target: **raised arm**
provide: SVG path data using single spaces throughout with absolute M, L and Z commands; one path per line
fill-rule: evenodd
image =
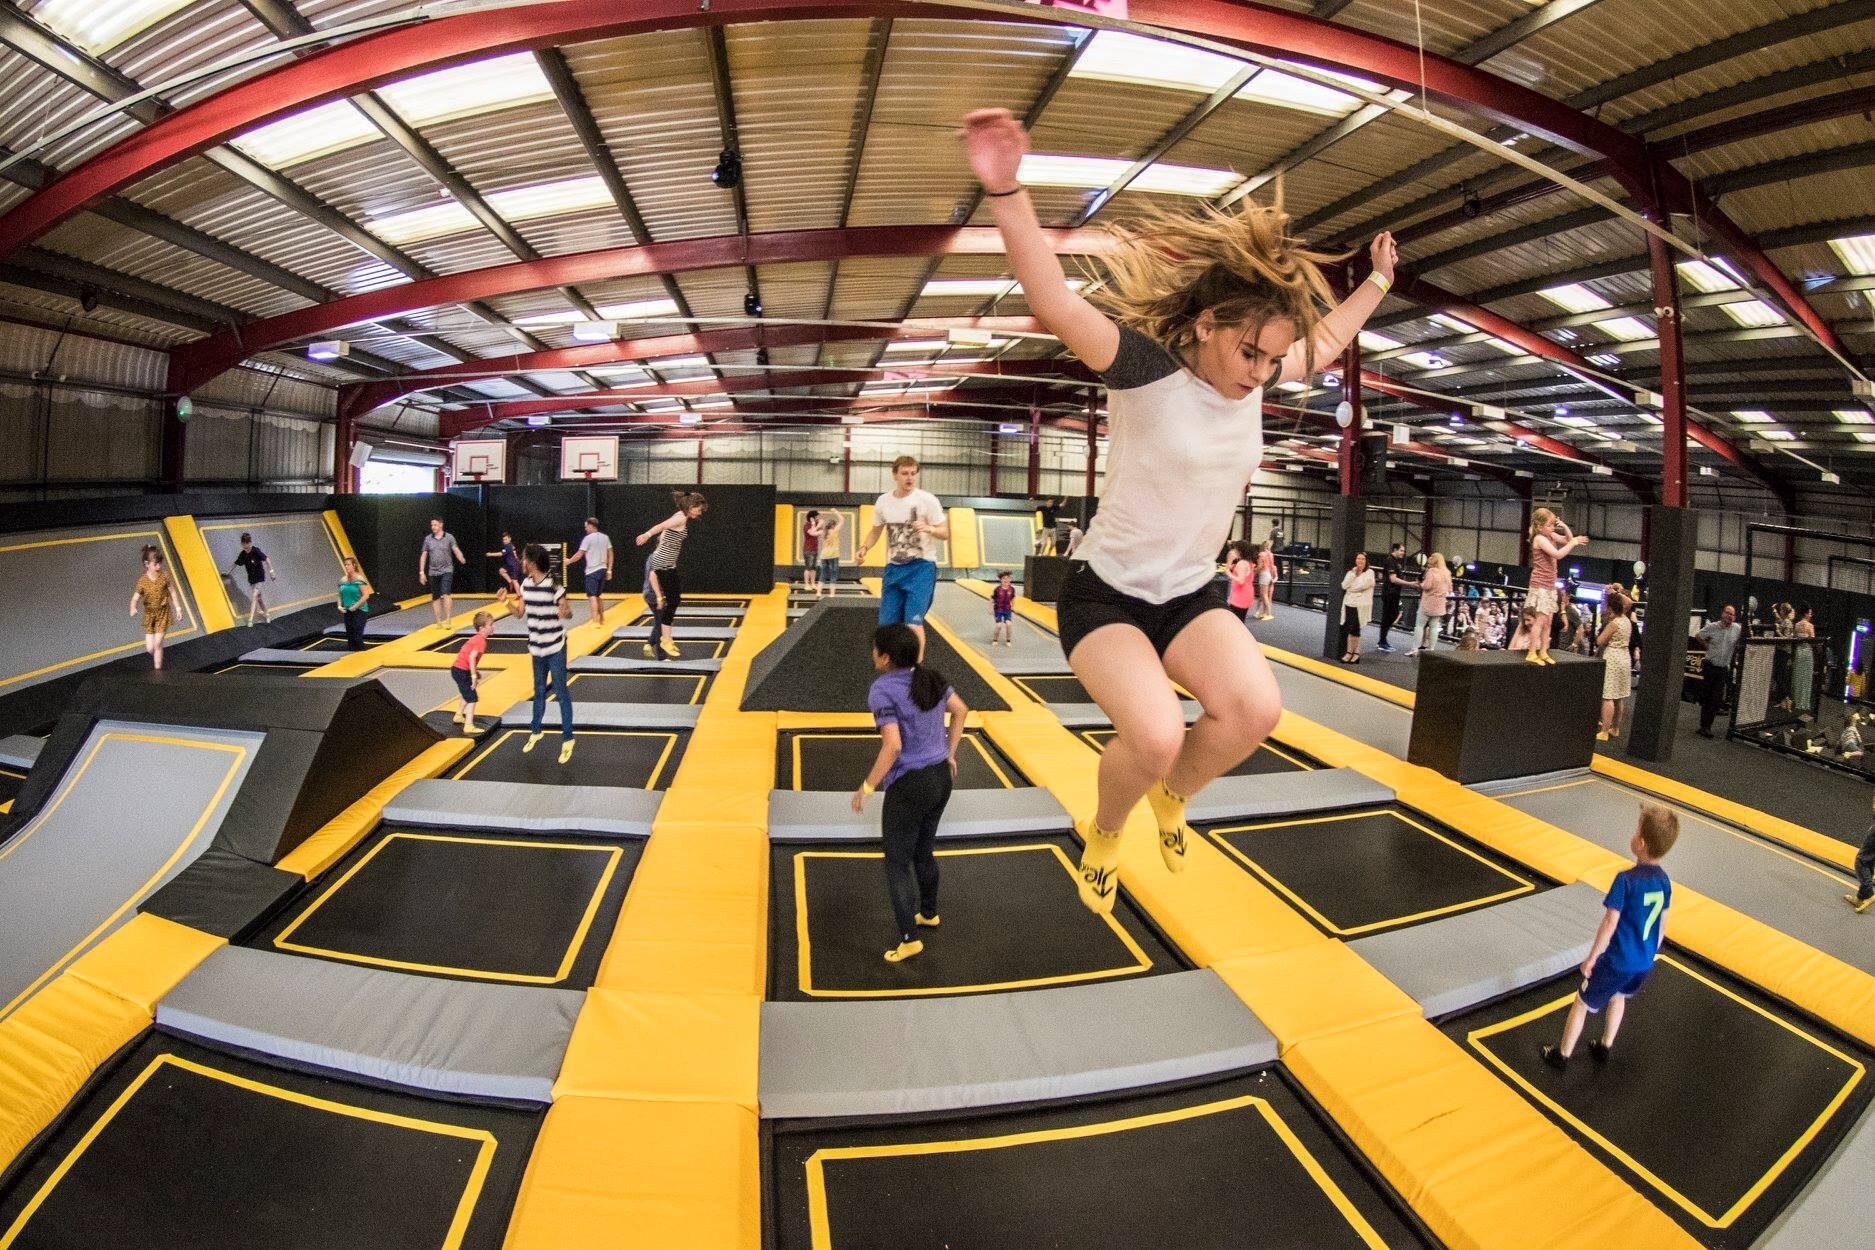
M 636 537 L 635 545 L 642 546 L 654 537 L 683 520 L 684 515 L 681 509 Z
M 1371 272 L 1369 277 L 1318 322 L 1313 337 L 1313 366 L 1317 370 L 1332 366 L 1374 313 L 1392 284 L 1397 263 L 1397 247 L 1390 232 L 1381 232 L 1370 245 Z M 1298 340 L 1286 355 L 1279 378 L 1280 382 L 1306 380 L 1310 371 L 1310 340 Z
M 1007 109 L 985 109 L 968 114 L 959 132 L 972 170 L 985 189 L 992 216 L 1003 237 L 1006 253 L 1032 313 L 1088 368 L 1100 373 L 1114 363 L 1120 336 L 1115 323 L 1067 285 L 1065 273 L 1039 223 L 1028 195 L 1017 180 L 1021 161 L 1029 146 L 1027 133 Z

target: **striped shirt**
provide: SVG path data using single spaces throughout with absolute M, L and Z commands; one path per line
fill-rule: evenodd
M 677 567 L 680 551 L 687 534 L 687 527 L 677 526 L 662 531 L 650 560 L 649 568 L 661 570 L 673 569 Z
M 550 579 L 538 581 L 528 577 L 521 582 L 524 617 L 527 628 L 529 654 L 536 657 L 550 656 L 562 650 L 565 644 L 565 623 L 558 614 L 558 606 L 565 597 L 565 588 Z

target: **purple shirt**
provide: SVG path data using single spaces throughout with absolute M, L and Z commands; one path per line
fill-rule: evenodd
M 910 689 L 913 669 L 888 670 L 876 678 L 870 689 L 868 703 L 878 726 L 897 725 L 901 735 L 901 752 L 882 781 L 881 789 L 888 787 L 904 775 L 946 760 L 950 755 L 945 710 L 952 692 L 947 686 L 943 697 L 931 710 L 920 710 L 911 697 Z

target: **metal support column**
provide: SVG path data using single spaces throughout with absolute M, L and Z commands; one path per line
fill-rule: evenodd
M 1097 400 L 1094 394 L 1090 391 L 1086 408 L 1086 465 L 1084 499 L 1092 500 L 1096 494 L 1096 473 L 1098 453 L 1098 417 Z
M 351 464 L 351 457 L 356 441 L 356 419 L 342 404 L 336 418 L 333 455 L 333 493 L 338 494 L 356 493 L 356 476 Z
M 1663 430 L 1662 505 L 1682 509 L 1687 504 L 1687 433 L 1684 360 L 1678 281 L 1672 251 L 1658 236 L 1647 235 L 1659 342 Z
M 852 447 L 852 435 L 850 426 L 843 429 L 843 449 L 842 492 L 851 493 Z
M 1040 496 L 1039 480 L 1040 470 L 1039 435 L 1041 424 L 1041 414 L 1038 406 L 1032 404 L 1029 410 L 1028 454 L 1027 471 L 1027 499 L 1038 500 Z
M 1361 492 L 1359 454 L 1363 420 L 1360 389 L 1361 355 L 1358 340 L 1350 342 L 1341 360 L 1343 400 L 1352 407 L 1352 417 L 1341 431 L 1338 451 L 1339 491 L 1332 504 L 1326 614 L 1321 655 L 1325 659 L 1337 659 L 1342 653 L 1342 576 L 1350 567 L 1355 553 L 1366 548 L 1366 504 Z

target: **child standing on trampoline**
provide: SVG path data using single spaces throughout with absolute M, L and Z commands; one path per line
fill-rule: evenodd
M 524 576 L 519 597 L 511 597 L 505 588 L 497 592 L 497 601 L 511 615 L 525 620 L 533 680 L 531 731 L 522 752 L 531 752 L 541 741 L 546 697 L 550 685 L 554 688 L 560 711 L 562 739 L 558 763 L 567 764 L 575 748 L 573 707 L 567 675 L 565 627 L 572 611 L 564 588 L 552 578 L 548 553 L 540 544 L 528 544 L 523 553 Z
M 678 565 L 689 522 L 701 516 L 708 509 L 707 501 L 700 492 L 672 492 L 676 510 L 672 515 L 637 537 L 636 545 L 643 546 L 655 536 L 658 541 L 648 560 L 646 578 L 649 595 L 655 603 L 653 627 L 644 649 L 647 658 L 678 659 L 682 656 L 673 639 L 673 621 L 682 601 L 682 584 Z
M 1561 1044 L 1542 1047 L 1541 1059 L 1557 1072 L 1565 1070 L 1590 1014 L 1606 1013 L 1601 1040 L 1590 1044 L 1590 1054 L 1599 1064 L 1608 1060 L 1623 1021 L 1627 999 L 1643 986 L 1659 954 L 1671 898 L 1671 883 L 1659 862 L 1675 843 L 1679 830 L 1677 813 L 1658 805 L 1644 803 L 1630 848 L 1636 865 L 1617 874 L 1604 900 L 1606 911 L 1581 969 L 1583 984 L 1567 1015 Z
M 155 670 L 162 670 L 165 636 L 172 622 L 174 586 L 166 570 L 160 549 L 153 544 L 145 544 L 141 551 L 144 572 L 135 585 L 128 609 L 133 619 L 140 615 L 146 653 L 150 655 Z
M 887 885 L 898 936 L 897 945 L 883 956 L 895 964 L 923 952 L 917 929 L 940 925 L 937 903 L 939 873 L 934 850 L 937 830 L 952 791 L 956 770 L 956 754 L 969 710 L 938 672 L 920 663 L 922 640 L 907 624 L 888 624 L 876 630 L 871 653 L 877 676 L 867 699 L 881 735 L 881 750 L 868 775 L 852 796 L 852 810 L 861 813 L 866 796 L 883 787 L 882 830 Z
M 1553 665 L 1550 648 L 1552 618 L 1560 606 L 1556 586 L 1559 561 L 1587 543 L 1587 537 L 1574 535 L 1549 508 L 1538 508 L 1533 515 L 1531 527 L 1531 570 L 1524 610 L 1535 613 L 1535 620 L 1521 625 L 1509 649 L 1518 649 L 1518 638 L 1528 647 L 1527 662 Z
M 1105 489 L 1058 605 L 1061 640 L 1071 667 L 1118 731 L 1100 760 L 1097 806 L 1082 828 L 1081 900 L 1096 913 L 1110 914 L 1117 893 L 1121 830 L 1142 796 L 1151 804 L 1167 869 L 1182 870 L 1191 833 L 1185 818 L 1186 799 L 1256 751 L 1281 714 L 1280 692 L 1260 648 L 1211 588 L 1216 559 L 1262 455 L 1261 403 L 1264 386 L 1308 377 L 1317 361 L 1333 361 L 1356 335 L 1391 286 L 1397 251 L 1386 233 L 1371 245 L 1372 275 L 1332 312 L 1319 257 L 1289 237 L 1283 211 L 1247 203 L 1240 211 L 1159 212 L 1114 232 L 1118 246 L 1103 259 L 1111 281 L 1101 297 L 1111 317 L 1071 289 L 1017 177 L 1029 138 L 1008 110 L 970 113 L 961 131 L 970 165 L 982 184 L 1029 308 L 1082 363 L 1102 374 L 1108 388 L 1110 443 Z M 1205 711 L 1188 733 L 1173 683 L 1191 692 Z
M 249 611 L 247 625 L 252 628 L 257 611 L 263 623 L 270 621 L 270 613 L 265 598 L 265 582 L 278 580 L 267 554 L 253 542 L 251 534 L 244 532 L 240 536 L 240 551 L 234 558 L 230 573 L 235 569 L 245 569 L 249 596 Z
M 802 580 L 804 589 L 814 591 L 818 596 L 817 581 L 819 561 L 819 549 L 823 531 L 818 510 L 809 510 L 805 516 L 802 532 Z
M 999 573 L 997 585 L 992 592 L 993 627 L 991 645 L 1013 646 L 1013 605 L 1015 594 L 1011 571 L 1005 570 Z
M 451 668 L 451 674 L 460 695 L 461 707 L 454 720 L 462 725 L 466 734 L 472 737 L 478 732 L 475 719 L 480 677 L 480 664 L 488 648 L 488 640 L 493 631 L 494 619 L 488 611 L 478 611 L 472 619 L 473 633 L 458 651 Z

